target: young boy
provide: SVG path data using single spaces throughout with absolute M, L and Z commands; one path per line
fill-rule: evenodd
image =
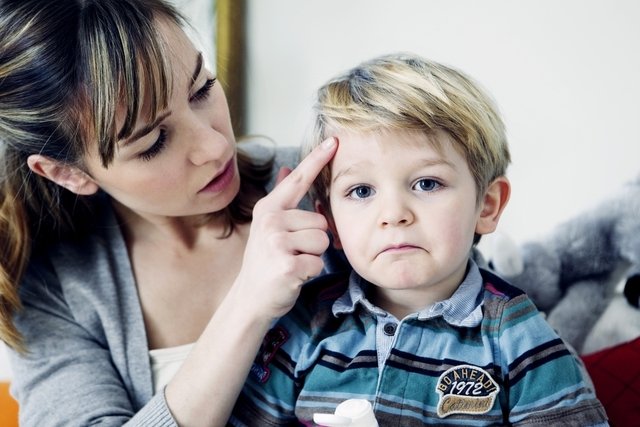
M 505 173 L 510 159 L 503 123 L 491 99 L 470 78 L 453 69 L 406 53 L 375 58 L 332 80 L 319 90 L 313 133 L 305 149 L 306 153 L 330 135 L 338 139 L 339 147 L 332 162 L 319 177 L 312 192 L 318 208 L 327 217 L 335 246 L 343 249 L 353 272 L 321 277 L 305 285 L 296 307 L 275 326 L 266 338 L 235 411 L 232 423 L 254 425 L 311 424 L 315 413 L 332 413 L 340 402 L 354 397 L 371 401 L 380 426 L 463 425 L 607 425 L 604 410 L 584 381 L 577 361 L 524 293 L 478 267 L 469 254 L 480 236 L 494 231 L 511 192 Z

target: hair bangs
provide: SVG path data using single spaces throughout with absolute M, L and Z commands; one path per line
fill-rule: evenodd
M 167 108 L 171 87 L 170 74 L 164 39 L 157 29 L 156 19 L 167 17 L 178 25 L 181 21 L 180 15 L 172 9 L 158 11 L 136 8 L 127 2 L 102 2 L 96 1 L 86 5 L 81 18 L 82 33 L 80 39 L 84 70 L 85 94 L 91 113 L 89 129 L 92 137 L 86 139 L 96 141 L 103 166 L 107 167 L 114 157 L 118 141 L 131 136 L 139 118 L 154 120 L 160 111 Z

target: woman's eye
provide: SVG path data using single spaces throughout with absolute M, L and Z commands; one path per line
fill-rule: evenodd
M 152 159 L 158 155 L 165 148 L 166 144 L 167 135 L 165 130 L 161 129 L 158 138 L 153 145 L 143 152 L 138 155 L 141 160 L 148 161 Z
M 216 81 L 216 78 L 212 78 L 207 80 L 203 86 L 193 95 L 191 97 L 189 101 L 192 102 L 197 102 L 206 100 L 209 96 L 212 88 Z
M 436 190 L 442 186 L 439 182 L 433 179 L 429 179 L 425 178 L 417 181 L 415 185 L 414 184 L 414 189 L 419 190 L 417 191 L 431 192 Z
M 355 199 L 364 199 L 370 197 L 375 193 L 373 189 L 371 187 L 365 186 L 359 186 L 352 189 L 348 192 L 348 197 Z

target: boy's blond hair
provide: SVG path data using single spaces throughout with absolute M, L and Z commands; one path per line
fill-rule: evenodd
M 340 131 L 364 133 L 388 130 L 418 131 L 431 135 L 437 130 L 445 130 L 456 143 L 456 148 L 465 158 L 475 181 L 479 199 L 493 179 L 505 174 L 510 158 L 504 127 L 496 106 L 488 94 L 483 91 L 477 83 L 460 71 L 412 54 L 400 53 L 378 57 L 362 63 L 344 74 L 329 81 L 318 90 L 310 132 L 303 146 L 303 155 L 307 154 L 325 139 Z M 329 210 L 328 192 L 331 178 L 329 167 L 325 167 L 311 189 L 311 196 Z

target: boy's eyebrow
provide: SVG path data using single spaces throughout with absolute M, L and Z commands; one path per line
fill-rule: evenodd
M 435 158 L 433 159 L 429 158 L 427 159 L 423 159 L 419 162 L 420 167 L 428 167 L 444 165 L 453 169 L 457 169 L 456 168 L 455 164 L 445 159 L 441 158 Z M 336 174 L 332 178 L 331 182 L 333 183 L 342 176 L 346 176 L 352 173 L 354 173 L 354 169 L 357 169 L 358 167 L 365 168 L 370 168 L 365 163 L 361 161 L 362 165 L 358 163 L 353 164 L 346 168 L 341 170 Z
M 447 160 L 443 158 L 436 158 L 434 159 L 423 159 L 422 164 L 422 166 L 426 167 L 433 166 L 437 166 L 442 165 L 447 166 L 453 169 L 457 169 L 454 163 Z
M 339 171 L 336 175 L 332 177 L 331 184 L 335 183 L 338 179 L 344 176 L 346 176 L 352 173 L 358 166 L 358 164 L 353 164 L 348 167 Z

